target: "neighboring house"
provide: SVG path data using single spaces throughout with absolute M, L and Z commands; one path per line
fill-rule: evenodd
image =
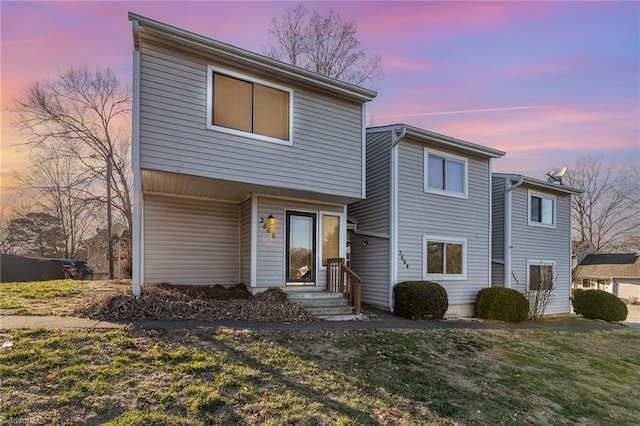
M 640 299 L 640 255 L 637 253 L 629 254 L 593 254 L 589 255 L 582 260 L 574 270 L 573 288 L 604 290 L 626 300 L 633 298 Z
M 585 258 L 589 255 L 597 253 L 597 250 L 593 244 L 589 241 L 572 241 L 572 270 Z
M 572 262 L 571 223 L 571 196 L 582 192 L 563 185 L 551 183 L 515 174 L 494 173 L 492 179 L 493 214 L 492 221 L 493 236 L 492 247 L 492 286 L 512 288 L 525 293 L 532 291 L 549 289 L 553 290 L 545 315 L 568 314 L 570 310 L 570 297 Z
M 502 157 L 504 152 L 402 124 L 367 129 L 366 163 L 367 169 L 367 199 L 349 204 L 349 217 L 354 225 L 350 233 L 350 266 L 363 278 L 362 301 L 389 310 L 393 310 L 393 287 L 400 282 L 410 280 L 428 280 L 440 283 L 447 290 L 449 301 L 449 313 L 470 316 L 474 314 L 475 297 L 479 290 L 490 285 L 491 197 L 491 159 Z
M 139 295 L 142 283 L 203 284 L 235 284 L 242 281 L 254 294 L 267 288 L 292 285 L 325 286 L 325 259 L 347 256 L 347 204 L 365 198 L 365 104 L 376 96 L 375 92 L 329 78 L 205 37 L 131 13 L 134 40 L 132 161 L 134 177 L 133 292 Z
M 83 241 L 82 244 L 86 251 L 86 262 L 94 269 L 94 279 L 108 279 L 109 273 L 108 250 L 108 242 L 106 229 L 97 229 L 95 235 L 90 238 Z M 114 278 L 126 278 L 130 277 L 131 271 L 131 254 L 130 235 L 129 231 L 125 231 L 120 239 L 116 238 L 113 239 L 113 250 Z

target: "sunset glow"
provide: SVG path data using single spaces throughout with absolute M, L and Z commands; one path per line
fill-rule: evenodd
M 494 162 L 494 171 L 519 173 L 539 178 L 555 167 L 572 162 L 588 154 L 620 164 L 640 161 L 640 2 L 427 2 L 304 2 L 307 10 L 336 11 L 344 18 L 357 21 L 360 39 L 367 52 L 381 54 L 385 72 L 374 84 L 379 96 L 366 107 L 371 125 L 405 123 L 506 151 L 506 158 Z M 12 126 L 11 101 L 36 82 L 57 76 L 58 71 L 87 64 L 93 69 L 111 67 L 125 85 L 131 85 L 132 65 L 132 27 L 126 16 L 129 11 L 260 53 L 270 40 L 267 33 L 271 21 L 294 2 L 0 2 L 1 9 L 1 184 L 2 206 L 10 205 L 16 198 L 12 171 L 26 167 L 26 152 L 12 147 L 23 142 Z

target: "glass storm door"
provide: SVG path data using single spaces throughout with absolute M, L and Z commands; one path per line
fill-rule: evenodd
M 316 216 L 314 213 L 292 212 L 287 212 L 286 235 L 286 280 L 287 284 L 310 285 L 315 285 L 315 271 L 316 267 L 315 263 L 316 251 Z

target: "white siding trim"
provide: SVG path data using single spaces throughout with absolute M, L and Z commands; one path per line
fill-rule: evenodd
M 258 197 L 254 192 L 251 196 L 251 245 L 250 272 L 251 270 L 250 279 L 250 287 L 256 287 L 257 283 L 257 255 L 258 247 L 257 249 L 258 235 L 257 236 L 258 228 L 257 220 L 258 216 Z
M 488 267 L 489 287 L 493 286 L 492 285 L 492 253 L 493 231 L 493 190 L 492 167 L 492 160 L 488 158 L 488 170 L 489 168 L 488 177 L 488 214 L 489 218 L 488 237 Z
M 505 178 L 505 188 L 504 217 L 505 226 L 504 237 L 505 240 L 504 245 L 504 259 L 505 263 L 504 274 L 504 285 L 507 289 L 512 287 L 511 279 L 512 269 L 511 255 L 512 247 L 512 193 L 511 189 L 512 183 L 510 178 Z
M 432 235 L 425 235 L 423 237 L 423 254 L 422 252 L 423 260 L 423 279 L 427 280 L 450 281 L 459 281 L 467 279 L 467 238 L 447 237 Z M 437 242 L 448 243 L 462 244 L 462 266 L 463 274 L 427 274 L 427 241 Z
M 133 52 L 133 88 L 132 111 L 132 158 L 133 180 L 132 196 L 133 200 L 132 213 L 132 289 L 133 295 L 140 295 L 144 278 L 143 254 L 144 250 L 143 215 L 142 174 L 140 166 L 140 57 L 140 46 L 137 42 Z M 139 28 L 139 21 L 133 21 L 134 40 L 137 40 Z
M 389 293 L 389 310 L 393 312 L 393 288 L 398 279 L 398 195 L 398 142 L 392 148 L 390 153 L 391 157 L 390 196 L 390 238 L 391 242 L 390 247 L 390 270 Z M 393 141 L 395 135 L 393 129 L 391 132 L 391 140 Z
M 364 102 L 362 105 L 362 117 L 361 144 L 361 167 L 362 189 L 362 194 L 361 192 L 362 199 L 366 199 L 366 137 L 366 105 Z
M 293 89 L 264 80 L 229 70 L 218 66 L 207 65 L 207 96 L 206 127 L 207 129 L 229 134 L 240 136 L 263 141 L 292 146 L 293 144 L 293 112 L 294 94 Z M 289 139 L 285 140 L 258 134 L 220 126 L 217 126 L 212 123 L 213 103 L 213 72 L 215 72 L 239 79 L 247 82 L 256 83 L 269 87 L 281 90 L 289 93 Z

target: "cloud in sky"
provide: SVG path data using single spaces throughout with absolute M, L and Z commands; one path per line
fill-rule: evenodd
M 381 53 L 386 71 L 375 84 L 380 96 L 367 107 L 377 126 L 400 121 L 508 151 L 507 156 L 495 164 L 503 170 L 532 174 L 558 166 L 559 157 L 569 163 L 585 153 L 612 159 L 640 162 L 640 2 L 304 2 L 308 10 L 338 11 L 343 18 L 356 20 L 363 47 L 372 53 Z M 84 64 L 96 68 L 111 67 L 126 85 L 131 83 L 131 26 L 126 17 L 129 11 L 260 53 L 269 40 L 267 32 L 272 17 L 280 17 L 291 2 L 69 2 L 1 2 L 2 172 L 24 165 L 24 155 L 9 153 L 6 146 L 21 139 L 9 126 L 12 116 L 7 109 L 13 97 L 18 96 L 31 84 L 56 75 L 59 70 Z

